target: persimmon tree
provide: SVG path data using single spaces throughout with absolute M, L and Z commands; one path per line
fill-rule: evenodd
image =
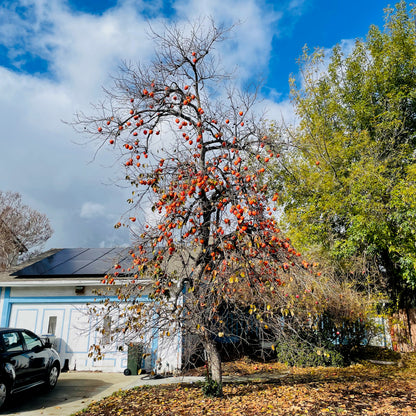
M 372 25 L 365 40 L 357 40 L 351 52 L 347 56 L 337 45 L 328 58 L 327 70 L 322 72 L 324 57 L 320 49 L 311 54 L 306 51 L 301 60 L 302 87 L 292 78 L 292 95 L 299 122 L 294 128 L 281 129 L 276 134 L 280 142 L 285 137 L 285 152 L 276 165 L 275 189 L 280 192 L 280 200 L 288 233 L 298 247 L 313 249 L 338 264 L 340 270 L 354 273 L 365 284 L 370 283 L 386 290 L 397 307 L 414 306 L 414 289 L 416 281 L 415 220 L 416 195 L 415 190 L 415 125 L 416 49 L 415 10 L 402 1 L 393 8 L 386 9 L 386 22 L 384 31 Z
M 46 241 L 51 237 L 53 232 L 48 219 L 45 215 L 28 206 L 23 204 L 21 194 L 14 192 L 6 192 L 0 191 L 0 270 L 6 269 L 23 257 L 27 258 L 33 254 L 35 250 L 39 250 Z
M 107 90 L 107 100 L 97 107 L 98 111 L 92 116 L 79 115 L 75 123 L 82 132 L 86 131 L 102 145 L 114 150 L 117 158 L 121 155 L 127 179 L 133 189 L 130 200 L 131 210 L 127 221 L 118 223 L 116 227 L 129 226 L 136 237 L 137 245 L 131 250 L 132 264 L 128 269 L 116 264 L 113 272 L 104 279 L 108 285 L 127 278 L 127 283 L 118 289 L 119 302 L 109 303 L 111 309 L 118 311 L 124 322 L 113 330 L 145 337 L 145 333 L 155 331 L 164 342 L 179 336 L 190 336 L 204 347 L 212 380 L 221 386 L 221 359 L 218 346 L 221 342 L 239 339 L 248 342 L 253 337 L 273 342 L 283 332 L 314 324 L 314 318 L 330 305 L 339 309 L 340 287 L 328 278 L 324 281 L 320 273 L 293 248 L 289 240 L 281 235 L 273 214 L 278 195 L 269 193 L 268 162 L 279 157 L 265 131 L 263 121 L 255 109 L 256 95 L 240 91 L 220 68 L 217 47 L 229 32 L 211 22 L 201 21 L 186 27 L 167 28 L 163 34 L 153 33 L 156 46 L 155 58 L 145 66 L 124 65 L 111 90 Z M 149 296 L 146 302 L 140 300 L 144 294 Z M 348 306 L 347 316 L 355 316 Z

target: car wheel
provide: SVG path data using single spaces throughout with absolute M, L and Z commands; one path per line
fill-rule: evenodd
M 6 403 L 9 397 L 9 390 L 7 385 L 4 381 L 0 380 L 0 408 L 1 410 Z
M 46 381 L 46 387 L 48 391 L 49 391 L 53 390 L 57 382 L 59 374 L 59 369 L 57 364 L 53 364 L 48 373 L 48 375 Z

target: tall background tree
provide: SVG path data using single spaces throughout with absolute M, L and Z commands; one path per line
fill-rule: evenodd
M 0 191 L 0 270 L 4 270 L 24 258 L 28 258 L 36 252 L 41 249 L 42 245 L 51 237 L 53 232 L 48 219 L 45 215 L 26 205 L 22 201 L 21 194 L 13 192 L 6 192 Z
M 354 274 L 365 284 L 381 286 L 386 289 L 397 306 L 414 305 L 414 289 L 416 282 L 416 163 L 416 41 L 415 10 L 402 1 L 394 8 L 386 9 L 384 30 L 371 26 L 365 40 L 357 40 L 351 52 L 344 54 L 340 46 L 335 46 L 328 59 L 320 49 L 310 54 L 305 50 L 300 62 L 301 82 L 298 88 L 295 79 L 291 79 L 292 95 L 299 122 L 297 126 L 275 130 L 276 138 L 282 145 L 282 156 L 276 165 L 275 177 L 281 197 L 282 222 L 287 225 L 288 234 L 298 246 L 325 256 L 342 271 Z
M 220 391 L 222 379 L 220 345 L 223 341 L 238 340 L 249 343 L 252 338 L 274 341 L 284 332 L 298 332 L 301 327 L 312 328 L 325 309 L 356 320 L 362 310 L 356 298 L 340 302 L 339 294 L 351 292 L 322 274 L 304 259 L 281 234 L 273 214 L 278 196 L 268 191 L 267 163 L 280 156 L 271 149 L 271 142 L 265 133 L 263 120 L 254 109 L 256 94 L 242 92 L 232 84 L 231 77 L 220 69 L 218 47 L 230 31 L 219 27 L 209 20 L 202 20 L 185 27 L 168 27 L 163 34 L 153 33 L 156 47 L 154 59 L 146 66 L 124 65 L 112 89 L 107 91 L 107 100 L 97 107 L 97 113 L 91 116 L 79 115 L 75 123 L 81 132 L 87 132 L 102 145 L 114 150 L 117 158 L 121 155 L 126 177 L 133 190 L 130 200 L 131 214 L 125 224 L 119 223 L 115 227 L 128 226 L 136 237 L 136 246 L 131 250 L 132 266 L 126 269 L 117 264 L 105 282 L 112 284 L 118 279 L 129 279 L 118 291 L 119 302 L 107 303 L 106 313 L 118 314 L 120 325 L 112 327 L 113 333 L 120 332 L 145 339 L 150 329 L 164 342 L 190 336 L 203 347 L 207 357 L 210 375 Z M 140 301 L 141 294 L 148 294 L 150 302 Z

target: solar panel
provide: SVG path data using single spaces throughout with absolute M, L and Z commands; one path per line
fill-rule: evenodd
M 56 253 L 46 258 L 27 267 L 14 273 L 14 275 L 24 276 L 25 275 L 49 275 L 52 269 L 62 264 L 67 262 L 71 259 L 87 249 L 75 248 L 68 249 L 63 249 Z
M 69 248 L 62 250 L 33 264 L 15 272 L 13 275 L 22 277 L 27 276 L 65 276 L 74 275 L 91 276 L 104 275 L 113 270 L 113 266 L 117 263 L 126 269 L 131 266 L 132 260 L 129 254 L 129 248 Z
M 84 265 L 84 267 L 78 272 L 81 274 L 106 274 L 114 270 L 113 268 L 116 263 L 121 265 L 122 267 L 126 269 L 131 266 L 132 260 L 129 254 L 129 249 L 114 249 L 109 250 L 104 256 L 96 257 L 94 261 Z

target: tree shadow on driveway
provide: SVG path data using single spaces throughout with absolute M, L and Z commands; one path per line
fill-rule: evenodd
M 66 373 L 61 375 L 54 390 L 50 392 L 46 392 L 42 386 L 28 390 L 12 396 L 9 402 L 4 409 L 0 411 L 0 415 L 68 415 L 87 406 L 91 401 L 101 397 L 104 392 L 109 388 L 111 394 L 111 386 L 115 386 L 113 391 L 117 390 L 117 384 L 122 380 L 118 374 L 114 375 L 107 373 Z

